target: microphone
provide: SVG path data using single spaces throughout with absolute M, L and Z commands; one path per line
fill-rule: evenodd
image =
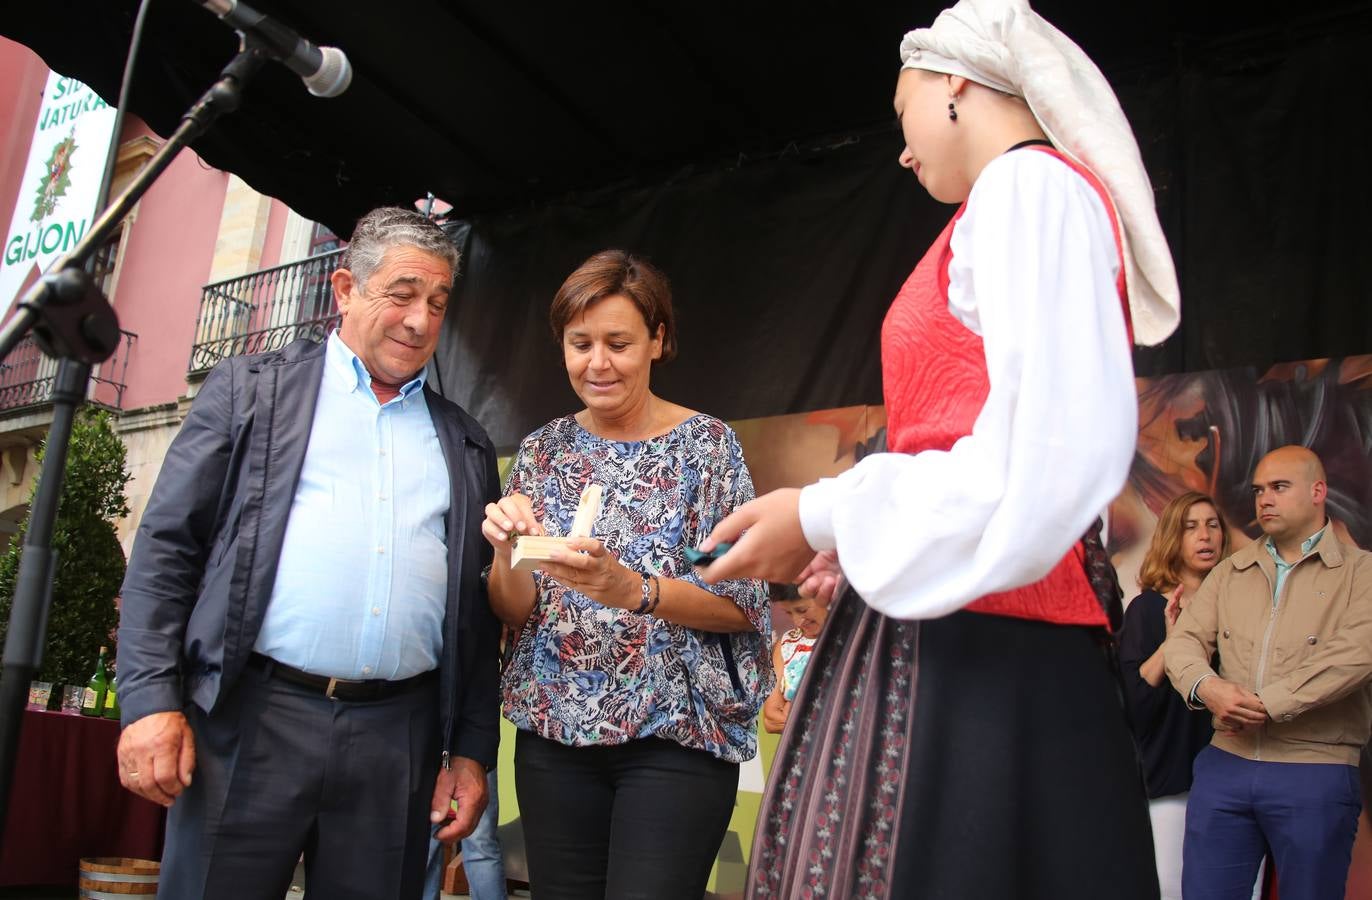
M 263 42 L 271 55 L 300 76 L 311 95 L 328 98 L 338 96 L 349 87 L 352 75 L 350 63 L 342 50 L 332 47 L 318 47 L 280 23 L 236 0 L 196 0 L 199 4 L 213 13 L 245 38 L 250 35 Z

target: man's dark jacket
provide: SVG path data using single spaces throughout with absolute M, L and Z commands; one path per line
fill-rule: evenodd
M 124 725 L 155 712 L 181 710 L 192 701 L 208 713 L 230 692 L 252 653 L 273 588 L 287 524 L 303 463 L 324 370 L 325 346 L 302 339 L 278 351 L 226 360 L 209 373 L 168 453 L 138 530 L 122 591 L 118 649 L 120 703 Z M 499 495 L 498 475 L 493 447 L 480 425 L 455 404 L 426 389 L 424 393 L 452 481 L 447 519 L 448 587 L 440 677 L 442 750 L 494 767 L 498 735 L 498 624 L 490 610 L 481 574 L 492 553 L 480 531 L 485 505 Z

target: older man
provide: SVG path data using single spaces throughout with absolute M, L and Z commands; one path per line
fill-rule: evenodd
M 1326 477 L 1321 461 L 1306 448 L 1285 446 L 1262 458 L 1252 479 L 1257 519 L 1266 536 L 1218 564 L 1181 615 L 1163 649 L 1170 681 L 1195 708 L 1207 707 L 1215 717 L 1216 735 L 1195 761 L 1183 853 L 1183 894 L 1189 900 L 1248 897 L 1266 847 L 1272 850 L 1282 900 L 1342 899 L 1361 805 L 1357 765 L 1372 725 L 1372 555 L 1340 540 L 1325 515 Z M 1210 666 L 1218 650 L 1219 672 Z
M 482 429 L 463 410 L 427 389 L 424 370 L 435 349 L 459 257 L 441 229 L 410 210 L 378 209 L 361 220 L 331 282 L 343 323 L 323 346 L 302 340 L 275 352 L 227 360 L 210 372 L 171 448 L 138 531 L 122 595 L 118 667 L 124 728 L 118 750 L 120 777 L 128 789 L 171 808 L 158 897 L 280 899 L 303 852 L 310 895 L 331 898 L 411 898 L 420 896 L 431 826 L 457 811 L 438 836 L 449 841 L 469 833 L 485 805 L 485 770 L 495 764 L 498 709 L 497 629 L 479 576 L 490 552 L 480 533 L 484 505 L 499 495 L 494 451 Z

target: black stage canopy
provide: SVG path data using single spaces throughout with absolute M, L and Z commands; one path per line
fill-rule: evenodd
M 204 159 L 346 235 L 358 214 L 385 202 L 409 203 L 429 191 L 451 202 L 460 215 L 508 209 L 582 190 L 663 180 L 684 166 L 723 163 L 784 151 L 790 142 L 890 125 L 899 38 L 907 28 L 927 24 L 945 3 L 923 0 L 796 3 L 512 3 L 391 0 L 376 3 L 258 0 L 252 4 L 320 44 L 341 46 L 354 64 L 355 80 L 346 95 L 330 101 L 310 97 L 296 78 L 279 66 L 263 73 L 253 85 L 242 113 L 224 121 L 196 147 Z M 1297 15 L 1305 31 L 1335 30 L 1349 4 L 1315 0 L 1300 3 L 1043 0 L 1034 7 L 1074 38 L 1112 75 L 1171 70 L 1185 55 L 1208 53 L 1211 43 L 1266 31 L 1284 38 Z M 130 106 L 158 132 L 166 135 L 235 50 L 235 35 L 192 0 L 154 0 Z M 36 50 L 53 69 L 83 79 L 110 101 L 116 97 L 137 0 L 46 0 L 7 6 L 0 32 Z
M 542 318 L 556 284 L 586 255 L 611 244 L 647 254 L 673 277 L 682 317 L 682 357 L 654 382 L 671 399 L 731 418 L 881 401 L 874 342 L 885 305 L 948 214 L 893 165 L 900 145 L 890 108 L 900 34 L 932 19 L 942 2 L 501 4 L 400 0 L 378 3 L 261 0 L 253 4 L 319 43 L 345 48 L 356 71 L 352 88 L 335 101 L 312 98 L 292 74 L 275 66 L 253 83 L 243 108 L 195 146 L 201 157 L 346 235 L 358 214 L 381 203 L 411 204 L 428 191 L 453 204 L 466 256 L 457 307 L 439 358 L 447 392 L 470 407 L 505 447 L 538 422 L 573 406 Z M 1365 70 L 1372 4 L 1043 0 L 1035 7 L 1083 45 L 1110 77 L 1139 136 L 1183 282 L 1184 326 L 1163 348 L 1137 354 L 1139 374 L 1372 352 L 1366 268 L 1372 182 L 1363 138 Z M 236 49 L 234 35 L 191 0 L 154 0 L 130 106 L 157 131 L 166 134 Z M 114 101 L 137 3 L 133 0 L 49 0 L 7 8 L 0 30 Z

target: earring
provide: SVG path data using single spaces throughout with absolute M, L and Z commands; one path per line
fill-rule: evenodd
M 958 117 L 954 102 L 950 101 L 948 105 L 948 116 L 951 121 L 956 122 Z

